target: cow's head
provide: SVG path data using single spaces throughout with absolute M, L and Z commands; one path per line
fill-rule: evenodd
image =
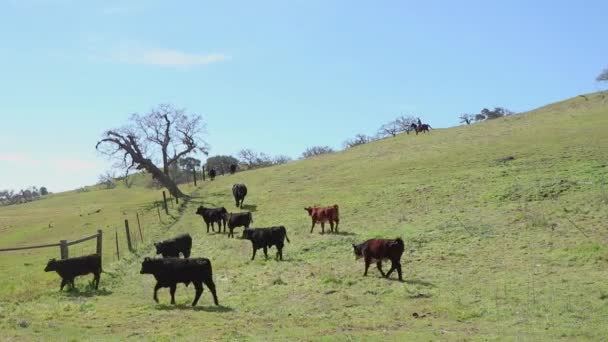
M 355 260 L 357 260 L 363 257 L 363 245 L 358 245 L 352 244 L 353 250 L 355 256 Z
M 152 259 L 148 257 L 146 257 L 142 263 L 142 267 L 140 271 L 140 274 L 149 274 L 153 273 L 154 269 L 154 264 Z
M 52 271 L 56 271 L 57 267 L 57 262 L 55 258 L 49 260 L 44 270 L 46 272 Z
M 241 239 L 246 239 L 251 240 L 252 236 L 253 230 L 248 228 L 245 228 L 241 237 Z
M 154 245 L 156 249 L 156 254 L 160 254 L 164 251 L 165 247 L 164 249 L 164 244 L 161 242 L 157 242 L 159 243 L 154 243 Z
M 311 207 L 307 207 L 303 209 L 306 210 L 308 213 L 310 217 L 312 214 L 313 208 Z
M 196 209 L 196 214 L 200 215 L 202 216 L 205 210 L 205 207 L 203 206 L 199 206 L 197 210 Z

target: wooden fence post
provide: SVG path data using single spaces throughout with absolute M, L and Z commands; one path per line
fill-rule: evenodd
M 68 254 L 68 249 L 67 240 L 60 240 L 60 250 L 61 260 L 66 259 L 69 257 Z
M 194 167 L 193 170 L 193 174 L 194 186 L 197 186 L 197 182 L 196 171 Z
M 137 211 L 136 214 L 138 226 L 139 231 L 140 235 L 141 242 L 143 243 L 143 237 L 140 221 L 139 214 Z
M 132 246 L 130 233 L 128 220 L 126 218 L 125 220 L 125 226 L 127 242 L 129 251 L 133 252 L 133 248 Z
M 117 229 L 115 230 L 116 234 L 116 251 L 118 260 L 120 260 L 119 245 L 118 240 L 118 236 Z
M 97 240 L 96 251 L 97 255 L 102 256 L 102 241 L 103 233 L 101 229 L 99 229 L 98 232 Z
M 157 204 L 157 211 L 158 215 L 159 223 L 161 222 L 161 217 L 160 210 Z
M 164 190 L 162 193 L 163 194 L 163 198 L 164 208 L 167 216 L 168 215 L 169 215 L 167 203 L 166 194 Z
M 203 165 L 202 170 L 202 180 L 205 181 L 205 168 Z

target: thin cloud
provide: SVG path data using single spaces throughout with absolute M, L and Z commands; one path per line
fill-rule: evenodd
M 22 153 L 8 152 L 0 152 L 0 162 L 4 162 L 12 164 L 22 165 L 29 166 L 37 166 L 41 164 L 41 161 Z
M 205 54 L 197 54 L 174 50 L 162 49 L 120 49 L 112 52 L 110 56 L 113 61 L 132 64 L 171 66 L 189 66 L 204 65 L 226 61 L 230 58 L 224 54 L 219 53 Z

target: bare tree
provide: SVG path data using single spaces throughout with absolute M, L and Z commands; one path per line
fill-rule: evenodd
M 608 68 L 606 68 L 597 76 L 596 81 L 600 82 L 604 81 L 604 82 L 608 81 Z
M 302 154 L 302 158 L 308 158 L 319 155 L 333 153 L 334 151 L 331 147 L 327 146 L 314 146 L 306 149 Z
M 114 172 L 110 171 L 106 171 L 106 172 L 100 175 L 98 181 L 98 185 L 102 186 L 106 189 L 112 189 L 116 187 L 115 180 L 116 177 Z
M 398 121 L 394 120 L 381 126 L 378 131 L 378 136 L 381 137 L 386 137 L 390 136 L 395 137 L 397 134 L 402 132 L 401 127 Z
M 398 124 L 401 131 L 409 134 L 409 133 L 411 129 L 411 125 L 412 123 L 416 123 L 417 119 L 415 117 L 411 116 L 401 116 L 396 119 L 397 124 Z
M 365 144 L 370 142 L 374 139 L 364 134 L 357 134 L 355 138 L 344 141 L 343 145 L 346 149 Z
M 186 197 L 169 176 L 169 167 L 183 157 L 197 151 L 207 154 L 208 150 L 207 144 L 199 138 L 204 128 L 201 116 L 194 114 L 190 115 L 186 114 L 184 109 L 177 109 L 170 105 L 162 104 L 145 115 L 133 114 L 130 119 L 130 124 L 122 128 L 109 130 L 104 133 L 102 139 L 96 144 L 96 149 L 109 156 L 119 160 L 118 165 L 128 171 L 132 169 L 145 170 L 155 179 L 165 186 L 174 197 Z M 162 171 L 154 162 L 154 158 L 161 158 Z
M 462 124 L 470 125 L 475 119 L 475 115 L 471 114 L 464 113 L 459 116 L 460 122 Z
M 292 158 L 286 155 L 278 155 L 273 158 L 272 159 L 272 164 L 274 165 L 278 165 L 285 164 L 293 160 L 292 159 Z

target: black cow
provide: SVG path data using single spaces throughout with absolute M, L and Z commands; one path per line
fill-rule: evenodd
M 230 167 L 230 173 L 233 174 L 236 172 L 237 166 L 236 164 L 231 164 Z
M 52 259 L 49 260 L 44 270 L 46 272 L 55 271 L 60 275 L 62 279 L 60 287 L 61 292 L 67 283 L 73 288 L 75 287 L 74 282 L 74 278 L 77 276 L 93 273 L 94 277 L 95 289 L 97 290 L 99 285 L 100 275 L 102 271 L 101 262 L 101 255 L 94 254 L 60 260 Z
M 206 208 L 203 206 L 199 206 L 195 214 L 201 215 L 203 219 L 206 224 L 207 228 L 207 233 L 209 233 L 209 227 L 211 224 L 212 231 L 215 232 L 214 223 L 218 223 L 218 232 L 221 232 L 222 224 L 224 229 L 224 234 L 226 231 L 226 218 L 227 212 L 226 208 L 222 207 L 216 208 Z
M 264 228 L 245 228 L 243 231 L 242 239 L 246 239 L 252 241 L 253 253 L 251 260 L 254 260 L 257 250 L 258 249 L 263 248 L 266 259 L 268 258 L 267 249 L 275 245 L 277 249 L 276 260 L 283 260 L 282 250 L 284 246 L 284 240 L 290 241 L 287 236 L 286 230 L 284 226 L 274 226 L 276 227 Z
M 243 227 L 248 228 L 253 221 L 252 214 L 251 212 L 244 212 L 240 213 L 231 213 L 227 214 L 226 219 L 228 223 L 228 227 L 229 231 L 228 237 L 234 237 L 233 229 L 237 227 Z
M 210 169 L 208 173 L 208 174 L 210 178 L 212 182 L 216 176 L 216 173 L 215 169 Z
M 247 193 L 247 187 L 243 184 L 234 184 L 232 190 L 234 198 L 235 198 L 236 206 L 241 208 L 242 209 L 243 202 Z
M 156 254 L 162 254 L 163 258 L 173 257 L 178 258 L 180 252 L 183 254 L 184 258 L 189 258 L 190 254 L 191 254 L 192 240 L 191 236 L 188 234 L 181 234 L 174 238 L 155 243 L 153 244 L 156 248 Z
M 177 258 L 150 258 L 146 257 L 142 263 L 140 274 L 152 274 L 155 278 L 157 282 L 154 289 L 153 299 L 158 303 L 157 290 L 166 287 L 170 288 L 171 300 L 171 304 L 175 304 L 175 298 L 176 285 L 183 282 L 187 287 L 190 283 L 194 284 L 196 292 L 192 306 L 196 305 L 203 291 L 203 283 L 207 286 L 212 293 L 215 305 L 219 305 L 216 293 L 216 289 L 212 277 L 212 266 L 210 260 L 206 258 L 181 259 Z

